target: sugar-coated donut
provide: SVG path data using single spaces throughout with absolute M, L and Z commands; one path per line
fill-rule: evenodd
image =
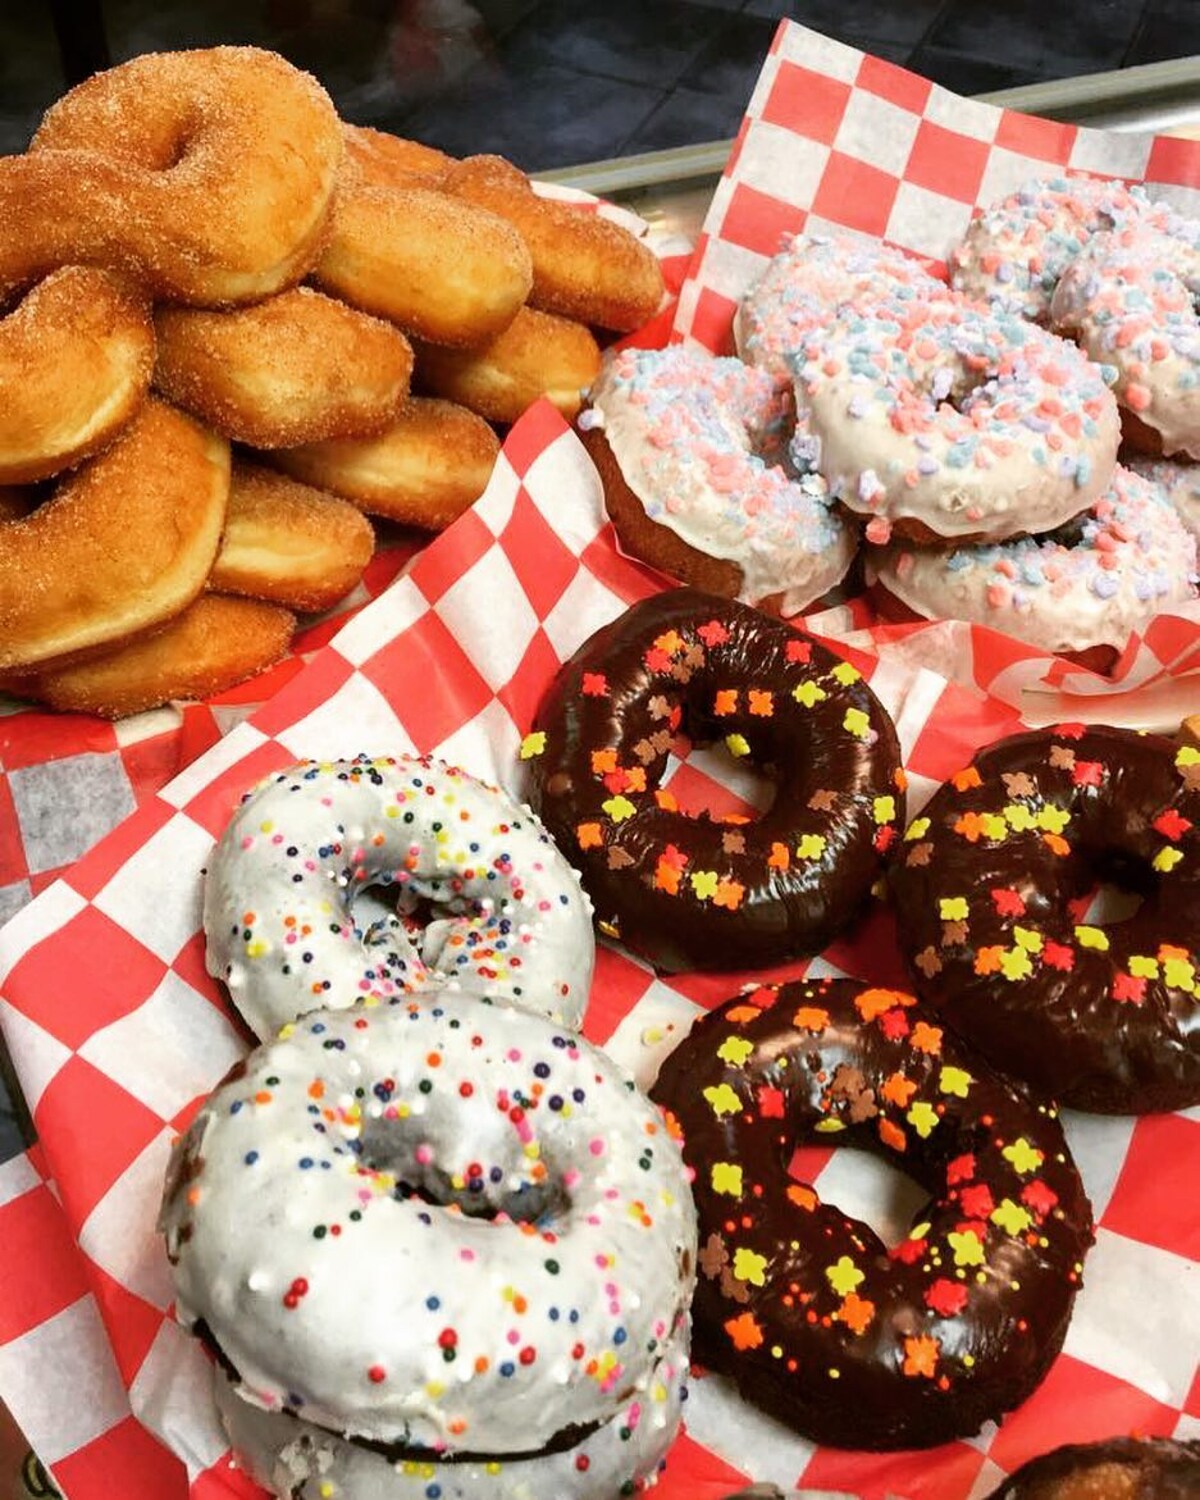
M 1030 181 L 973 219 L 960 245 L 951 253 L 949 265 L 952 286 L 969 296 L 1003 304 L 1022 317 L 1044 324 L 1050 321 L 1051 302 L 1060 278 L 1094 235 L 1134 223 L 1160 220 L 1167 210 L 1151 204 L 1143 189 L 1101 178 L 1061 176 Z
M 586 444 L 602 475 L 607 508 L 624 550 L 697 587 L 793 615 L 843 579 L 857 549 L 857 538 L 830 502 L 824 482 L 816 475 L 798 475 L 786 465 L 786 421 L 791 401 L 765 371 L 751 369 L 737 359 L 716 357 L 678 344 L 662 350 L 627 349 L 606 361 L 588 396 L 589 408 L 579 419 Z
M 621 332 L 630 332 L 642 326 L 657 311 L 664 294 L 663 275 L 656 255 L 630 231 L 587 208 L 537 194 L 525 174 L 502 157 L 484 154 L 449 164 L 439 182 L 446 191 L 504 218 L 518 230 L 532 257 L 533 281 L 529 297 L 531 307 L 579 322 Z
M 566 1447 L 522 1457 L 439 1460 L 430 1453 L 416 1459 L 377 1445 L 358 1444 L 283 1412 L 266 1412 L 239 1398 L 223 1373 L 214 1376 L 217 1407 L 237 1459 L 257 1482 L 284 1500 L 426 1500 L 434 1492 L 442 1500 L 604 1500 L 640 1494 L 653 1485 L 677 1432 L 687 1387 L 689 1327 L 685 1320 L 668 1340 L 646 1384 L 623 1401 L 613 1416 Z
M 1163 491 L 1189 533 L 1200 543 L 1200 465 L 1133 456 L 1126 463 L 1130 470 Z
M 904 779 L 894 725 L 858 670 L 828 650 L 748 606 L 683 588 L 649 596 L 592 636 L 561 669 L 543 698 L 521 752 L 531 766 L 531 799 L 565 854 L 578 865 L 601 927 L 664 969 L 756 967 L 819 950 L 857 914 L 897 837 L 905 815 Z M 777 787 L 772 805 L 758 820 L 729 822 L 684 814 L 661 783 L 672 738 L 681 731 L 694 741 L 722 739 L 731 753 L 770 775 Z
M 0 290 L 28 282 L 60 265 L 83 262 L 134 272 L 164 298 L 208 307 L 257 300 L 301 280 L 311 268 L 327 230 L 328 211 L 343 150 L 341 126 L 329 97 L 317 82 L 277 54 L 250 47 L 144 54 L 82 82 L 51 106 L 34 137 L 29 154 L 0 161 Z
M 896 294 L 907 288 L 916 296 L 946 295 L 945 284 L 935 279 L 915 257 L 877 241 L 870 241 L 848 234 L 831 235 L 801 234 L 791 236 L 742 299 L 735 317 L 734 336 L 740 358 L 786 381 L 794 375 L 796 357 L 828 321 L 832 313 L 848 303 L 865 303 L 881 291 Z
M 896 544 L 868 555 L 868 573 L 908 606 L 929 619 L 963 619 L 986 625 L 1055 653 L 1082 653 L 1104 645 L 1119 653 L 1134 631 L 1143 631 L 1153 616 L 1196 599 L 1196 543 L 1160 487 L 1117 465 L 1111 485 L 1085 515 L 1050 534 L 945 550 Z
M 1194 1500 L 1200 1492 L 1200 1440 L 1174 1441 L 1164 1438 L 1138 1438 L 1120 1437 L 1098 1442 L 1066 1445 L 1026 1462 L 994 1491 L 988 1500 Z
M 1092 1212 L 1055 1111 L 987 1067 L 907 993 L 825 978 L 757 988 L 702 1016 L 664 1064 L 651 1094 L 678 1122 L 693 1178 L 701 1245 L 694 1312 L 696 1359 L 731 1376 L 747 1398 L 817 1442 L 858 1449 L 928 1447 L 973 1433 L 1021 1403 L 1039 1384 L 1063 1343 L 1092 1233 Z M 891 1160 L 932 1193 L 906 1237 L 889 1249 L 867 1223 L 853 1219 L 788 1173 L 798 1144 L 857 1147 Z
M 362 439 L 335 439 L 271 453 L 272 462 L 298 479 L 345 498 L 368 514 L 436 532 L 445 528 L 481 496 L 487 486 L 501 447 L 494 430 L 480 416 L 450 401 L 413 397 L 406 403 L 397 419 L 378 436 Z
M 1084 510 L 1107 488 L 1121 435 L 1116 403 L 1100 371 L 1076 347 L 998 307 L 991 311 L 947 293 L 939 298 L 908 298 L 901 293 L 878 297 L 860 312 L 849 306 L 811 338 L 797 381 L 797 457 L 814 464 L 843 505 L 873 518 L 867 537 L 881 543 L 896 524 L 914 541 L 997 539 L 1049 530 Z
M 659 1360 L 686 1322 L 695 1273 L 696 1221 L 681 1153 L 659 1114 L 624 1071 L 582 1038 L 529 1011 L 429 989 L 390 1001 L 310 1013 L 233 1069 L 174 1147 L 160 1215 L 182 1322 L 203 1332 L 238 1381 L 238 1394 L 272 1411 L 283 1408 L 334 1433 L 403 1446 L 411 1457 L 470 1455 L 493 1461 L 574 1443 L 659 1383 Z
M 503 331 L 475 347 L 464 349 L 418 344 L 416 380 L 423 390 L 458 403 L 496 423 L 514 423 L 533 402 L 545 396 L 568 418 L 577 415 L 585 392 L 600 369 L 600 350 L 591 332 L 583 324 L 523 306 Z
M 251 306 L 224 311 L 162 307 L 154 315 L 158 349 L 154 385 L 166 397 L 235 440 L 260 448 L 292 447 L 329 438 L 366 436 L 379 432 L 397 416 L 408 394 L 414 356 L 409 342 L 397 328 L 307 287 L 297 287 Z
M 355 760 L 301 763 L 266 779 L 245 797 L 224 831 L 208 868 L 203 906 L 208 971 L 225 982 L 236 1005 L 258 1037 L 268 1037 L 293 1018 L 316 1007 L 342 1009 L 365 996 L 385 997 L 441 981 L 544 1012 L 570 1026 L 579 1025 L 586 1007 L 593 965 L 590 907 L 578 880 L 534 815 L 502 792 L 459 770 L 428 759 L 360 757 Z M 400 915 L 356 912 L 356 903 L 370 886 L 392 890 Z M 421 930 L 413 918 L 423 907 L 436 915 Z
M 1153 455 L 1200 457 L 1200 322 L 1195 299 L 1200 283 L 1200 222 L 1174 217 L 1166 227 L 1142 225 L 1095 236 L 1060 281 L 1053 300 L 1051 314 L 1055 327 L 1078 339 L 1090 358 L 1116 371 L 1114 387 L 1124 412 L 1124 436 L 1130 446 Z
M 972 763 L 944 784 L 906 833 L 906 855 L 892 871 L 901 940 L 919 992 L 996 1065 L 1068 1105 L 1128 1114 L 1189 1107 L 1200 1099 L 1200 751 L 1163 738 L 1105 726 L 1062 725 L 1006 738 L 982 750 Z M 1136 914 L 1109 926 L 1090 923 L 1078 899 L 1108 879 L 1143 896 Z
M 272 470 L 237 459 L 233 464 L 225 528 L 219 551 L 208 580 L 209 589 L 269 601 L 299 611 L 321 611 L 329 608 L 358 584 L 375 547 L 371 523 L 350 503 Z
M 350 125 L 343 122 L 345 150 L 343 169 L 366 185 L 388 187 L 410 186 L 414 178 L 437 178 L 452 164 L 453 158 L 435 148 L 373 128 Z
M 59 481 L 51 498 L 24 517 L 5 523 L 0 554 L 0 669 L 32 669 L 119 641 L 171 619 L 201 592 L 218 548 L 228 497 L 230 468 L 229 443 L 162 403 L 149 399 L 114 444 Z
M 0 323 L 0 484 L 18 484 L 43 479 L 73 465 L 110 442 L 135 413 L 146 396 L 154 361 L 154 333 L 147 302 L 137 291 L 109 273 L 90 267 L 68 266 L 44 278 Z

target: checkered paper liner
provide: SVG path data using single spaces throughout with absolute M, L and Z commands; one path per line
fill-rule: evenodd
M 992 204 L 1033 178 L 1076 172 L 1142 182 L 1150 194 L 1200 218 L 1200 142 L 1141 132 L 1109 132 L 1038 118 L 958 96 L 900 67 L 786 20 L 779 26 L 697 241 L 695 257 L 678 304 L 672 337 L 697 342 L 718 353 L 730 351 L 736 303 L 791 233 L 849 231 L 885 241 L 943 269 L 950 249 L 960 240 L 976 207 Z M 1130 643 L 1112 674 L 1104 677 L 982 626 L 938 623 L 894 631 L 861 605 L 851 613 L 826 617 L 821 628 L 838 634 L 847 629 L 885 655 L 898 645 L 906 662 L 918 661 L 1018 707 L 1032 724 L 1072 719 L 1165 728 L 1176 724 L 1200 697 L 1200 607 L 1200 603 L 1157 618 Z
M 205 1355 L 171 1318 L 171 1280 L 154 1221 L 170 1141 L 246 1044 L 202 959 L 201 870 L 242 791 L 296 757 L 410 750 L 434 753 L 519 789 L 519 747 L 541 693 L 559 665 L 593 631 L 664 580 L 617 553 L 594 472 L 576 438 L 544 403 L 514 427 L 488 492 L 381 597 L 365 607 L 277 694 L 147 802 L 0 931 L 0 1019 L 40 1136 L 39 1151 L 0 1170 L 0 1228 L 7 1272 L 0 1290 L 0 1393 L 71 1499 L 222 1500 L 258 1493 L 230 1466 L 212 1408 Z M 1194 1281 L 1200 1234 L 1187 1168 L 1200 1146 L 1200 1118 L 1174 1114 L 1141 1120 L 1073 1117 L 1067 1125 L 1101 1225 L 1064 1350 L 1041 1389 L 1001 1427 L 930 1453 L 873 1456 L 818 1448 L 744 1404 L 719 1377 L 696 1379 L 660 1490 L 663 1500 L 715 1500 L 749 1478 L 820 1491 L 962 1500 L 984 1494 L 1027 1456 L 1060 1443 L 1119 1432 L 1200 1433 L 1200 1386 L 1194 1380 L 1200 1309 Z M 976 749 L 1018 723 L 1012 707 L 950 683 L 929 669 L 851 652 L 897 721 L 916 807 Z M 696 1014 L 734 992 L 748 975 L 656 976 L 614 947 L 602 945 L 585 1031 L 646 1083 Z M 823 1196 L 901 1236 L 917 1203 L 879 1165 L 857 1153 L 813 1150 L 804 1165 Z M 816 963 L 818 970 L 903 982 L 889 910 L 878 903 Z M 670 785 L 686 807 L 745 808 L 747 790 L 697 754 L 679 764 Z

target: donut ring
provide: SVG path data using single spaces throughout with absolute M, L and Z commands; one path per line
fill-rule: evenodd
M 989 1500 L 1116 1500 L 1184 1500 L 1200 1491 L 1200 1441 L 1173 1441 L 1166 1439 L 1121 1438 L 1092 1443 L 1066 1445 L 1026 1462 L 993 1492 Z
M 396 1000 L 306 1015 L 279 1040 L 256 1050 L 217 1088 L 171 1154 L 161 1218 L 183 1322 L 199 1325 L 238 1379 L 238 1393 L 271 1411 L 283 1407 L 331 1432 L 443 1455 L 522 1455 L 578 1440 L 579 1430 L 610 1420 L 633 1395 L 649 1390 L 665 1347 L 685 1325 L 694 1277 L 696 1225 L 682 1159 L 658 1112 L 614 1063 L 583 1039 L 528 1011 L 428 990 Z
M 59 482 L 52 498 L 23 518 L 5 523 L 0 558 L 0 669 L 34 669 L 123 639 L 173 618 L 201 592 L 218 547 L 228 498 L 230 462 L 227 442 L 166 405 L 150 399 L 113 445 Z
M 907 856 L 895 869 L 893 882 L 902 943 L 920 993 L 996 1066 L 1077 1108 L 1122 1113 L 1178 1109 L 1200 1102 L 1200 958 L 1195 925 L 1200 895 L 1200 750 L 1117 728 L 1064 725 L 1009 737 L 981 751 L 971 765 L 943 785 L 906 833 Z M 1113 926 L 1092 926 L 1078 910 L 1077 898 L 1110 876 L 1145 896 L 1138 912 Z
M 1060 281 L 1052 303 L 1053 326 L 1075 338 L 1093 360 L 1116 371 L 1114 388 L 1122 408 L 1125 441 L 1132 447 L 1155 456 L 1200 458 L 1200 319 L 1195 306 L 1195 289 L 1200 286 L 1200 224 L 1174 217 L 1168 229 L 1146 225 L 1095 236 Z
M 239 442 L 266 449 L 292 446 L 338 437 L 359 437 L 379 432 L 397 416 L 408 394 L 413 361 L 412 348 L 400 330 L 306 287 L 298 287 L 247 308 L 223 311 L 163 307 L 154 316 L 158 350 L 154 384 L 164 396 Z
M 497 789 L 431 759 L 363 757 L 347 761 L 303 762 L 269 778 L 248 794 L 226 828 L 209 865 L 204 904 L 208 972 L 224 981 L 236 1006 L 260 1039 L 313 1007 L 342 1009 L 366 995 L 385 998 L 443 980 L 513 1004 L 538 1008 L 569 1026 L 578 1026 L 587 1003 L 593 963 L 589 904 L 575 876 L 534 817 Z M 372 885 L 397 887 L 401 917 L 388 914 L 366 925 L 353 909 L 358 894 Z M 406 920 L 423 902 L 438 914 L 419 934 Z
M 49 477 L 104 447 L 132 417 L 146 396 L 154 361 L 154 331 L 145 299 L 114 277 L 91 267 L 69 266 L 46 276 L 0 324 L 0 484 L 21 484 Z
M 800 461 L 813 458 L 835 497 L 852 510 L 873 517 L 868 539 L 883 543 L 894 524 L 917 542 L 991 540 L 1052 529 L 1088 507 L 1108 486 L 1121 434 L 1116 405 L 1100 371 L 1072 345 L 999 309 L 990 311 L 947 294 L 935 300 L 881 295 L 866 311 L 845 310 L 811 340 L 796 383 Z
M 343 149 L 340 121 L 320 84 L 276 54 L 250 47 L 219 47 L 205 50 L 142 55 L 88 79 L 68 92 L 47 112 L 26 156 L 5 158 L 0 169 L 0 290 L 26 283 L 61 265 L 84 261 L 131 272 L 164 298 L 205 307 L 258 300 L 300 280 L 310 271 L 327 231 L 328 210 Z
M 601 928 L 664 969 L 757 967 L 819 950 L 855 915 L 896 839 L 906 805 L 898 742 L 891 719 L 856 669 L 829 651 L 747 606 L 681 588 L 646 598 L 589 639 L 559 673 L 541 702 L 521 754 L 530 760 L 531 800 L 589 890 Z M 732 753 L 773 774 L 775 802 L 756 822 L 734 824 L 683 814 L 660 784 L 672 738 L 681 729 L 696 741 L 723 737 Z
M 452 164 L 453 158 L 435 148 L 376 129 L 342 123 L 345 148 L 343 168 L 347 178 L 354 174 L 363 185 L 385 187 L 403 187 L 411 185 L 414 178 L 437 178 Z
M 1107 646 L 1108 667 L 1135 631 L 1143 631 L 1154 616 L 1195 599 L 1196 544 L 1160 487 L 1117 465 L 1111 486 L 1083 517 L 1046 536 L 1028 537 L 953 549 L 909 548 L 896 544 L 869 557 L 868 574 L 917 613 L 933 619 L 960 619 L 984 624 L 1054 653 L 1081 653 Z
M 691 584 L 784 614 L 798 613 L 844 577 L 857 550 L 857 538 L 830 503 L 823 481 L 813 474 L 796 478 L 782 463 L 786 453 L 784 427 L 791 400 L 764 371 L 680 345 L 656 351 L 627 349 L 606 361 L 589 394 L 590 408 L 581 418 L 585 444 L 596 462 L 604 484 L 606 506 L 624 550 Z
M 1092 1213 L 1056 1114 L 986 1067 L 948 1031 L 931 1024 L 911 995 L 845 980 L 820 979 L 757 988 L 701 1016 L 684 1042 L 666 1059 L 652 1094 L 682 1130 L 700 1224 L 700 1271 L 694 1306 L 696 1358 L 732 1377 L 745 1397 L 817 1442 L 858 1449 L 930 1447 L 973 1432 L 1021 1403 L 1039 1384 L 1062 1345 L 1092 1234 Z M 796 1144 L 853 1145 L 892 1159 L 932 1193 L 907 1237 L 889 1249 L 868 1224 L 849 1217 L 788 1174 Z

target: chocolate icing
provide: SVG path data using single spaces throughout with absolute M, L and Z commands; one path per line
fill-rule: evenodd
M 1064 1446 L 1027 1462 L 992 1493 L 991 1500 L 1059 1500 L 1130 1500 L 1195 1500 L 1200 1494 L 1200 1441 L 1180 1442 L 1163 1439 L 1118 1438 L 1102 1442 Z M 1086 1487 L 1067 1483 L 1087 1474 Z
M 1182 1108 L 1200 1099 L 1200 750 L 1118 728 L 1065 725 L 1006 738 L 982 751 L 971 766 L 943 785 L 906 833 L 906 853 L 894 870 L 893 886 L 906 953 L 918 991 L 997 1065 L 1077 1108 L 1133 1113 Z M 1106 927 L 1092 926 L 1070 903 L 1104 879 L 1128 887 L 1145 898 L 1134 916 Z
M 991 1070 L 907 994 L 822 978 L 737 996 L 700 1020 L 666 1061 L 652 1095 L 674 1115 L 683 1136 L 700 1223 L 700 1278 L 693 1307 L 695 1358 L 731 1376 L 746 1397 L 817 1442 L 864 1449 L 931 1446 L 972 1432 L 1021 1403 L 1040 1382 L 1062 1344 L 1092 1233 L 1091 1210 L 1055 1113 Z M 868 1225 L 851 1219 L 788 1174 L 794 1148 L 801 1143 L 856 1146 L 890 1158 L 932 1194 L 906 1239 L 889 1250 Z
M 904 817 L 904 780 L 896 732 L 887 713 L 856 669 L 814 641 L 744 605 L 685 588 L 652 595 L 590 638 L 560 671 L 540 705 L 522 753 L 531 761 L 531 800 L 556 841 L 580 870 L 601 927 L 664 969 L 755 967 L 819 950 L 854 916 L 883 866 Z M 719 739 L 776 782 L 774 803 L 759 819 L 739 824 L 681 813 L 660 785 L 672 736 L 682 729 L 694 743 Z

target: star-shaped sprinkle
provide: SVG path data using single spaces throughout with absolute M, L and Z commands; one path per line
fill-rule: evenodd
M 1041 1150 L 1034 1147 L 1023 1137 L 1018 1137 L 1014 1142 L 1003 1148 L 1002 1154 L 1013 1166 L 1020 1175 L 1026 1175 L 1038 1169 L 1044 1160 L 1044 1155 Z
M 1054 745 L 1050 747 L 1049 764 L 1056 769 L 1073 770 L 1076 758 L 1073 750 L 1066 746 Z
M 810 795 L 807 805 L 810 810 L 824 812 L 834 811 L 837 807 L 838 795 L 835 791 L 827 789 L 818 789 Z
M 961 1312 L 968 1299 L 967 1289 L 961 1283 L 944 1278 L 937 1278 L 927 1289 L 924 1296 L 925 1303 L 933 1311 L 942 1317 L 952 1317 Z
M 911 1106 L 905 1117 L 908 1122 L 922 1139 L 928 1138 L 938 1123 L 939 1118 L 934 1108 L 927 1101 L 919 1100 Z
M 725 1039 L 717 1049 L 718 1057 L 736 1067 L 742 1067 L 754 1051 L 754 1044 L 745 1038 L 732 1035 Z
M 1029 1212 L 1009 1198 L 1004 1198 L 990 1215 L 991 1221 L 1007 1233 L 1014 1236 L 1021 1234 L 1032 1225 L 1032 1218 Z
M 1026 772 L 1002 773 L 1002 779 L 1008 796 L 1013 799 L 1024 797 L 1031 797 L 1035 795 L 1036 788 L 1032 779 Z
M 741 1197 L 743 1189 L 743 1170 L 740 1164 L 720 1162 L 712 1163 L 710 1171 L 710 1180 L 714 1193 L 722 1194 L 734 1197 Z
M 724 1327 L 736 1350 L 740 1352 L 760 1347 L 763 1342 L 763 1335 L 761 1327 L 751 1312 L 745 1312 L 735 1319 L 725 1322 Z
M 938 1087 L 940 1092 L 962 1098 L 967 1098 L 973 1080 L 972 1076 L 966 1070 L 950 1065 L 944 1065 L 940 1071 Z
M 926 978 L 932 978 L 942 970 L 943 964 L 936 950 L 931 946 L 927 946 L 914 959 L 915 965 Z
M 818 703 L 826 699 L 828 694 L 814 682 L 809 679 L 796 685 L 792 691 L 792 697 L 798 703 L 807 708 L 813 708 Z
M 743 1247 L 739 1247 L 735 1251 L 733 1262 L 733 1274 L 738 1280 L 759 1286 L 765 1285 L 765 1275 L 768 1262 L 765 1256 Z
M 875 1304 L 868 1299 L 861 1297 L 853 1291 L 846 1295 L 833 1317 L 851 1329 L 856 1336 L 861 1336 L 873 1320 L 875 1313 Z
M 834 1265 L 826 1267 L 824 1274 L 835 1292 L 842 1297 L 855 1290 L 865 1279 L 865 1273 L 858 1268 L 849 1256 L 843 1255 Z
M 902 1368 L 905 1376 L 933 1379 L 936 1375 L 938 1355 L 940 1348 L 940 1341 L 930 1336 L 923 1335 L 918 1337 L 909 1337 L 904 1340 L 905 1357 Z
M 953 1253 L 954 1262 L 957 1267 L 966 1267 L 982 1265 L 985 1257 L 983 1243 L 973 1231 L 950 1231 L 947 1236 L 947 1241 Z
M 545 752 L 546 744 L 546 734 L 542 731 L 536 731 L 528 734 L 523 738 L 520 748 L 520 759 L 527 760 Z
M 732 830 L 722 833 L 722 851 L 729 854 L 741 854 L 745 852 L 745 836 L 737 831 Z
M 712 1232 L 698 1254 L 698 1264 L 702 1273 L 709 1279 L 716 1279 L 728 1261 L 728 1253 L 723 1239 L 719 1233 Z
M 709 1104 L 716 1116 L 720 1118 L 725 1115 L 738 1113 L 741 1109 L 741 1102 L 737 1094 L 729 1084 L 723 1083 L 718 1085 L 706 1087 L 703 1091 L 703 1097 Z

